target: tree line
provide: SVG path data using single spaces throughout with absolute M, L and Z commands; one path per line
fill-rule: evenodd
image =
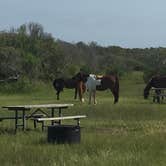
M 147 80 L 153 75 L 159 74 L 162 75 L 166 74 L 166 48 L 161 47 L 155 48 L 144 48 L 146 49 L 136 48 L 131 49 L 129 48 L 123 48 L 116 46 L 111 46 L 103 47 L 99 45 L 95 42 L 92 42 L 87 44 L 83 42 L 73 43 L 69 43 L 55 38 L 49 33 L 45 32 L 43 26 L 37 23 L 30 23 L 21 25 L 19 28 L 13 28 L 9 30 L 4 30 L 0 32 L 0 80 L 5 79 L 11 76 L 16 75 L 20 75 L 32 81 L 35 80 L 52 80 L 58 77 L 70 77 L 76 73 L 82 68 L 86 71 L 94 73 L 103 74 L 112 72 L 121 75 L 131 71 L 140 71 L 144 72 L 144 79 Z

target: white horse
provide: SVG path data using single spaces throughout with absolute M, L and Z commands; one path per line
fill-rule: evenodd
M 91 73 L 87 79 L 86 86 L 86 88 L 89 93 L 89 104 L 91 104 L 91 98 L 93 97 L 94 104 L 98 103 L 96 101 L 96 87 L 97 85 L 101 85 L 101 80 L 96 78 L 96 75 L 92 74 Z

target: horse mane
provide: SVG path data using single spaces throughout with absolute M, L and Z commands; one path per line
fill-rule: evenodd
M 147 92 L 148 93 L 151 88 L 151 87 L 160 88 L 165 88 L 166 84 L 166 76 L 156 75 L 157 76 L 152 76 L 152 77 L 148 82 L 144 90 L 144 92 Z
M 149 91 L 152 86 L 153 78 L 153 76 L 148 82 L 144 90 L 147 91 Z
M 89 74 L 78 72 L 80 73 L 78 73 L 71 78 L 79 82 L 81 81 L 85 83 L 86 82 L 88 77 L 89 77 Z
M 148 82 L 145 88 L 144 89 L 144 98 L 148 98 L 149 94 L 149 92 L 151 88 L 153 85 L 153 80 L 157 77 L 153 76 Z

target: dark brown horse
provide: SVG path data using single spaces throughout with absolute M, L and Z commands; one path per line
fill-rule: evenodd
M 57 100 L 59 100 L 59 96 L 61 91 L 63 91 L 64 88 L 75 89 L 75 92 L 74 99 L 77 99 L 77 94 L 79 89 L 79 95 L 81 101 L 83 99 L 80 97 L 80 93 L 83 93 L 85 92 L 85 84 L 81 83 L 77 80 L 73 78 L 65 78 L 67 79 L 61 78 L 57 78 L 59 79 L 55 79 L 53 82 L 53 86 L 54 88 L 57 92 L 56 95 L 57 93 Z M 81 88 L 81 92 L 80 92 L 79 88 L 80 90 Z
M 114 97 L 114 103 L 117 103 L 119 98 L 119 80 L 117 76 L 112 74 L 110 75 L 105 75 L 100 78 L 101 80 L 101 85 L 96 86 L 96 89 L 101 91 L 103 90 L 110 89 Z M 75 77 L 72 78 L 79 80 L 77 81 L 82 82 L 86 83 L 89 76 L 89 74 L 78 73 Z M 83 90 L 78 90 L 81 91 Z M 81 96 L 82 98 L 82 93 Z
M 102 90 L 101 91 L 103 90 L 110 89 L 114 97 L 114 103 L 117 103 L 119 99 L 119 80 L 117 76 L 115 75 L 104 75 L 101 79 L 101 85 L 99 85 L 95 88 L 98 90 Z
M 152 87 L 157 88 L 166 88 L 166 76 L 155 76 L 151 78 L 147 84 L 144 90 L 144 98 L 147 99 L 149 95 L 149 92 Z M 156 90 L 156 93 L 159 94 L 160 94 L 160 90 Z M 158 101 L 159 103 L 159 98 Z

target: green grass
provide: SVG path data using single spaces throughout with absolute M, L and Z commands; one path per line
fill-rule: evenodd
M 81 132 L 82 136 L 80 144 L 76 144 L 70 145 L 66 144 L 60 145 L 47 143 L 47 132 L 41 132 L 41 128 L 34 130 L 32 121 L 28 121 L 28 126 L 29 130 L 24 132 L 20 131 L 14 134 L 14 121 L 6 121 L 0 122 L 0 165 L 7 166 L 13 166 L 17 165 L 26 166 L 38 165 L 43 166 L 47 165 L 52 166 L 74 166 L 78 165 L 83 166 L 93 165 L 100 166 L 157 166 L 165 166 L 166 160 L 166 103 L 158 104 L 152 103 L 152 99 L 144 100 L 142 95 L 144 86 L 141 73 L 133 73 L 126 76 L 120 80 L 120 99 L 118 104 L 114 105 L 112 95 L 110 91 L 101 92 L 97 92 L 98 105 L 88 105 L 87 102 L 81 104 L 79 101 L 74 101 L 73 96 L 73 91 L 65 89 L 61 96 L 61 100 L 57 102 L 55 92 L 51 86 L 44 87 L 35 93 L 23 94 L 0 94 L 0 105 L 32 104 L 47 103 L 74 103 L 74 107 L 65 110 L 64 114 L 86 114 L 88 118 L 81 120 Z M 1 114 L 5 116 L 8 112 L 1 109 Z M 66 121 L 63 123 L 74 123 L 71 121 Z

